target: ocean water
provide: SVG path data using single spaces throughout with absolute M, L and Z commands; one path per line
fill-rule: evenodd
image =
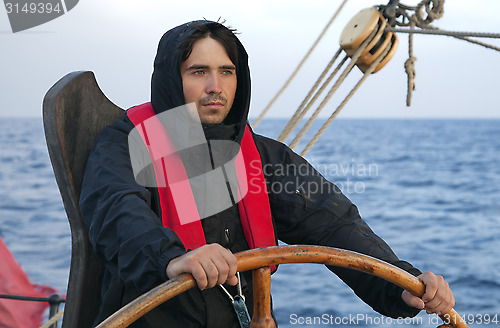
M 500 120 L 358 120 L 338 119 L 305 157 L 324 175 L 339 186 L 358 207 L 363 218 L 394 250 L 398 256 L 424 271 L 429 270 L 444 276 L 453 290 L 456 300 L 455 308 L 472 327 L 497 326 L 500 320 Z M 70 258 L 70 232 L 46 148 L 41 119 L 9 119 L 0 120 L 0 235 L 33 282 L 53 286 L 63 295 L 66 291 Z M 402 322 L 381 317 L 356 297 L 353 292 L 322 265 L 281 265 L 272 282 L 274 309 L 281 327 L 313 327 L 340 326 L 353 327 L 438 326 L 437 318 L 422 313 L 413 320 Z M 256 132 L 275 138 L 286 121 L 269 118 L 256 128 Z

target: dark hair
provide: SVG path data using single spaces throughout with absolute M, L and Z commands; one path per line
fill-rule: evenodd
M 238 53 L 235 34 L 233 33 L 236 31 L 217 22 L 201 23 L 193 22 L 192 27 L 196 30 L 179 44 L 181 55 L 181 63 L 187 60 L 191 53 L 195 42 L 204 38 L 209 37 L 219 42 L 224 47 L 229 58 L 236 67 L 238 66 Z

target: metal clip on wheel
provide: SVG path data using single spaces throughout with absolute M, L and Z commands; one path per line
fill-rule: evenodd
M 254 288 L 254 313 L 250 327 L 255 328 L 274 327 L 274 322 L 271 316 L 270 305 L 270 273 L 269 266 L 291 263 L 314 263 L 332 265 L 356 270 L 371 274 L 384 279 L 401 287 L 420 297 L 424 294 L 425 288 L 424 284 L 411 274 L 397 267 L 371 257 L 354 252 L 335 248 L 316 246 L 299 245 L 295 246 L 279 246 L 249 250 L 235 254 L 238 260 L 238 272 L 253 270 Z M 157 306 L 196 285 L 194 278 L 189 274 L 184 274 L 160 285 L 139 297 L 118 311 L 96 327 L 99 328 L 117 328 L 127 327 L 139 318 Z M 453 308 L 450 312 L 440 316 L 446 323 L 455 328 L 467 328 L 467 325 L 456 312 Z

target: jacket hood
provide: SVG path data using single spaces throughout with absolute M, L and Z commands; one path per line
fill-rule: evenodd
M 156 114 L 161 113 L 165 111 L 185 104 L 180 68 L 182 57 L 180 46 L 185 39 L 190 36 L 196 31 L 195 27 L 204 24 L 214 23 L 219 24 L 215 22 L 204 20 L 192 21 L 176 27 L 166 32 L 162 37 L 159 43 L 157 53 L 154 62 L 154 69 L 151 82 L 151 100 L 152 106 Z M 231 135 L 236 141 L 240 142 L 244 132 L 244 128 L 247 122 L 250 102 L 250 74 L 248 64 L 248 56 L 246 51 L 241 43 L 235 35 L 238 54 L 238 63 L 234 63 L 236 67 L 237 81 L 237 86 L 235 98 L 231 110 L 223 123 L 214 125 L 208 125 L 204 126 L 206 133 L 211 134 Z

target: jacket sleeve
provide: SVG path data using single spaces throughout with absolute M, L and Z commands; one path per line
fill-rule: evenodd
M 166 266 L 170 260 L 185 253 L 184 247 L 180 240 L 172 230 L 163 227 L 159 218 L 151 209 L 150 204 L 151 195 L 147 189 L 137 184 L 132 171 L 128 145 L 128 134 L 133 127 L 131 123 L 124 120 L 120 120 L 105 128 L 100 134 L 88 159 L 83 180 L 80 201 L 80 208 L 89 236 L 90 241 L 109 272 L 126 286 L 133 288 L 141 292 L 145 292 L 157 284 L 166 280 Z
M 288 244 L 304 244 L 334 247 L 354 251 L 380 259 L 399 267 L 416 276 L 421 272 L 406 262 L 400 260 L 383 240 L 375 234 L 361 218 L 355 205 L 350 202 L 335 185 L 326 180 L 309 163 L 286 146 L 276 141 L 256 135 L 255 140 L 261 155 L 270 201 L 271 209 L 278 237 L 282 241 Z M 415 316 L 420 310 L 407 306 L 401 298 L 402 288 L 372 275 L 348 269 L 328 266 L 330 270 L 336 274 L 351 287 L 357 296 L 379 313 L 393 318 Z

